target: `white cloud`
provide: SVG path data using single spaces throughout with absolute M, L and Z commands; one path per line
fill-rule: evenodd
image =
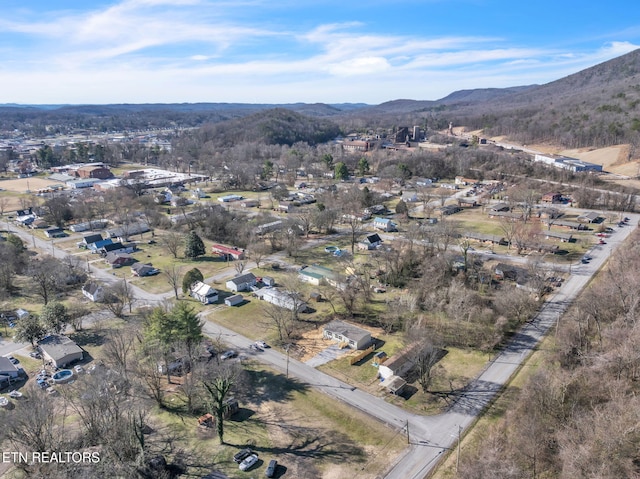
M 368 57 L 355 58 L 348 60 L 346 60 L 336 64 L 330 65 L 328 70 L 332 74 L 340 76 L 369 75 L 379 73 L 392 67 L 384 57 Z
M 29 47 L 15 41 L 10 49 L 0 50 L 0 85 L 0 102 L 36 103 L 210 101 L 282 102 L 303 101 L 362 101 L 374 103 L 397 97 L 437 99 L 457 89 L 483 87 L 502 87 L 551 81 L 638 48 L 629 41 L 614 41 L 590 50 L 575 51 L 539 48 L 510 44 L 507 39 L 477 36 L 436 36 L 375 32 L 362 22 L 330 23 L 312 26 L 305 31 L 302 25 L 262 23 L 259 15 L 247 15 L 251 20 L 231 20 L 233 12 L 258 6 L 267 0 L 212 1 L 202 0 L 127 0 L 83 13 L 64 11 L 37 16 L 31 21 L 17 17 L 0 19 L 0 33 L 28 39 Z

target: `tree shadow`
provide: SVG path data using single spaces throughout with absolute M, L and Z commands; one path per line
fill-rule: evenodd
M 91 330 L 83 330 L 75 332 L 69 335 L 69 338 L 73 340 L 77 344 L 80 346 L 101 346 L 105 344 L 106 340 L 106 332 L 93 329 Z
M 268 371 L 256 371 L 248 370 L 246 372 L 248 379 L 248 386 L 245 395 L 247 398 L 258 406 L 266 401 L 285 402 L 293 398 L 293 393 L 303 393 L 309 390 L 309 386 L 294 378 L 287 378 L 285 375 Z

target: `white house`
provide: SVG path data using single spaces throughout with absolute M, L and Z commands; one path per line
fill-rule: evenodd
M 249 272 L 236 277 L 226 282 L 226 286 L 230 291 L 237 292 L 242 291 L 246 291 L 250 290 L 252 286 L 255 286 L 257 282 L 257 278 L 253 273 Z
M 389 218 L 384 218 L 376 217 L 373 221 L 373 227 L 380 230 L 387 232 L 396 231 L 396 226 Z
M 302 312 L 306 311 L 308 307 L 307 303 L 302 300 L 297 293 L 293 292 L 284 291 L 277 288 L 264 288 L 259 290 L 256 294 L 259 298 L 277 306 L 293 311 Z
M 209 304 L 214 303 L 218 301 L 218 291 L 210 286 L 200 281 L 195 281 L 191 286 L 190 291 L 190 295 L 195 299 L 199 301 L 204 304 Z
M 323 331 L 323 337 L 327 339 L 332 339 L 347 344 L 350 349 L 365 349 L 371 342 L 371 335 L 369 331 L 347 323 L 342 321 L 333 321 L 324 326 Z
M 346 278 L 330 269 L 320 265 L 316 264 L 302 268 L 299 272 L 298 278 L 302 281 L 317 286 L 326 283 L 338 289 L 344 289 L 346 285 Z
M 404 192 L 402 196 L 402 201 L 410 203 L 414 203 L 420 201 L 416 192 Z
M 358 248 L 361 250 L 370 250 L 375 249 L 382 244 L 382 240 L 378 234 L 374 232 L 374 234 L 369 235 L 358 243 Z
M 104 298 L 104 291 L 103 286 L 95 282 L 87 282 L 82 288 L 82 294 L 86 297 L 93 302 L 101 302 Z

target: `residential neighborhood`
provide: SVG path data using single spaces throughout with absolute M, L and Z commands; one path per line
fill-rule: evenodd
M 309 147 L 303 155 L 288 147 L 282 156 L 239 168 L 222 163 L 208 171 L 193 164 L 172 165 L 169 148 L 161 155 L 154 140 L 140 148 L 146 161 L 86 161 L 46 166 L 35 159 L 49 151 L 71 152 L 85 147 L 99 152 L 98 144 L 77 140 L 51 145 L 10 145 L 13 158 L 0 182 L 0 252 L 7 268 L 0 273 L 0 287 L 6 292 L 0 318 L 0 414 L 21 411 L 25 397 L 75 406 L 74 400 L 93 401 L 101 397 L 144 410 L 151 432 L 143 434 L 157 447 L 166 439 L 155 431 L 171 430 L 183 448 L 199 442 L 217 453 L 214 460 L 198 450 L 197 457 L 218 475 L 211 477 L 241 477 L 233 475 L 248 456 L 259 454 L 251 467 L 266 467 L 259 453 L 252 452 L 239 462 L 234 457 L 246 449 L 284 451 L 297 440 L 290 431 L 273 424 L 281 416 L 284 425 L 304 416 L 305 434 L 320 436 L 326 448 L 334 434 L 343 435 L 346 449 L 355 450 L 365 478 L 422 478 L 404 475 L 406 440 L 433 441 L 435 454 L 449 454 L 452 438 L 431 437 L 430 429 L 439 417 L 469 428 L 482 410 L 456 415 L 484 374 L 494 374 L 495 358 L 512 353 L 521 330 L 542 323 L 540 331 L 549 331 L 547 309 L 553 307 L 555 326 L 591 276 L 626 242 L 639 220 L 635 197 L 601 192 L 601 187 L 565 186 L 553 179 L 560 170 L 590 179 L 602 172 L 564 156 L 551 163 L 534 155 L 516 159 L 528 168 L 548 168 L 546 182 L 536 183 L 504 175 L 474 174 L 481 161 L 461 174 L 427 174 L 449 147 L 419 146 L 427 142 L 420 127 L 380 132 L 380 141 L 356 133 L 325 145 L 330 154 Z M 307 477 L 304 471 L 336 470 L 335 478 L 348 477 L 346 468 L 330 461 L 279 451 L 280 477 Z M 517 162 L 490 142 L 455 147 L 456 154 L 483 159 L 486 154 Z M 352 416 L 373 432 L 359 437 L 345 425 Z M 136 418 L 120 414 L 119 427 L 136 436 Z M 538 342 L 529 344 L 512 364 L 516 373 Z M 231 418 L 220 405 L 231 398 L 239 409 Z M 413 442 L 408 453 L 415 464 L 424 463 Z M 380 158 L 390 154 L 394 162 L 389 169 Z M 215 395 L 220 384 L 230 386 L 222 395 Z M 483 411 L 489 396 L 477 400 Z M 165 453 L 169 461 L 177 461 L 175 453 Z

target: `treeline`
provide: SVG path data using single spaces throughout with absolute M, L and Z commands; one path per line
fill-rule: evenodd
M 595 282 L 580 298 L 570 312 L 560 319 L 555 337 L 555 344 L 544 363 L 525 384 L 513 402 L 515 406 L 502 420 L 488 429 L 477 443 L 477 447 L 461 456 L 458 478 L 496 478 L 549 477 L 564 479 L 583 478 L 613 479 L 640 477 L 640 402 L 639 398 L 640 360 L 640 309 L 636 292 L 640 286 L 640 249 L 637 232 L 621 253 L 614 256 Z

